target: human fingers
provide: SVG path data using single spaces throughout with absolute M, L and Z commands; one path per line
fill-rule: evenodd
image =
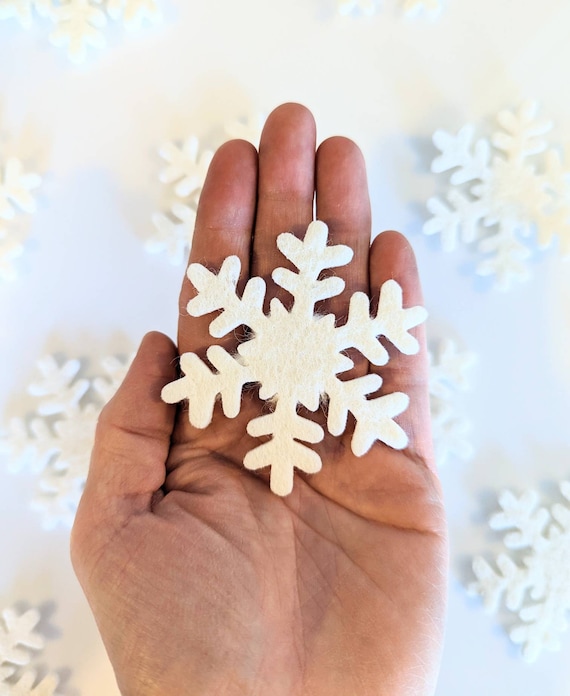
M 249 264 L 251 240 L 255 217 L 257 176 L 257 153 L 253 145 L 241 140 L 234 140 L 226 143 L 217 150 L 210 165 L 199 202 L 189 264 L 198 263 L 217 273 L 226 257 L 234 255 L 239 257 L 241 263 L 240 282 L 242 286 L 249 276 Z M 180 353 L 193 352 L 203 355 L 207 346 L 217 342 L 227 346 L 228 339 L 220 341 L 211 338 L 208 329 L 213 316 L 190 317 L 187 310 L 188 302 L 198 293 L 185 273 L 182 285 L 179 302 L 178 346 Z
M 379 394 L 387 394 L 395 392 L 404 392 L 410 399 L 408 409 L 395 419 L 408 435 L 410 450 L 433 468 L 433 448 L 431 436 L 431 423 L 428 384 L 429 378 L 425 323 L 409 330 L 419 343 L 418 353 L 411 355 L 402 354 L 388 340 L 380 339 L 388 352 L 390 360 L 386 365 L 378 368 L 371 366 L 370 371 L 378 373 L 384 380 Z M 385 281 L 395 279 L 402 288 L 404 309 L 424 304 L 420 280 L 414 253 L 408 241 L 399 232 L 389 231 L 376 236 L 370 251 L 370 289 L 372 300 L 372 313 L 376 314 L 380 289 Z
M 290 305 L 290 299 L 285 291 L 277 287 L 271 279 L 272 270 L 280 266 L 294 269 L 277 248 L 276 239 L 282 232 L 290 232 L 302 236 L 313 217 L 313 205 L 315 182 L 315 163 L 316 129 L 314 119 L 309 110 L 299 104 L 289 103 L 278 107 L 268 117 L 260 140 L 258 198 L 253 246 L 251 275 L 260 276 L 268 283 L 268 297 L 278 297 L 284 302 Z
M 341 323 L 345 323 L 350 298 L 355 291 L 369 292 L 369 268 L 368 259 L 370 244 L 371 214 L 365 163 L 362 153 L 355 143 L 345 137 L 334 137 L 326 140 L 318 147 L 316 158 L 316 217 L 326 223 L 329 229 L 329 241 L 330 245 L 341 244 L 347 245 L 354 251 L 352 261 L 347 265 L 332 269 L 332 273 L 344 280 L 345 286 L 342 294 L 326 300 L 317 308 L 320 313 L 333 313 Z M 358 365 L 357 372 L 365 369 L 366 360 L 359 354 L 349 355 Z

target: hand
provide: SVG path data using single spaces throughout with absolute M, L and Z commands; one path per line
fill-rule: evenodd
M 72 534 L 72 555 L 76 571 L 90 603 L 124 696 L 392 696 L 433 694 L 438 671 L 444 621 L 447 560 L 446 530 L 441 493 L 434 466 L 431 442 L 424 327 L 412 331 L 422 344 L 420 354 L 408 357 L 390 349 L 391 362 L 379 371 L 385 381 L 381 392 L 403 391 L 410 396 L 410 408 L 397 419 L 410 437 L 409 448 L 399 452 L 377 442 L 364 457 L 355 458 L 350 451 L 351 426 L 340 439 L 328 436 L 315 447 L 324 464 L 317 475 L 295 474 L 293 493 L 281 499 L 268 489 L 268 471 L 252 472 L 242 467 L 243 456 L 256 442 L 246 434 L 246 423 L 259 413 L 261 403 L 253 390 L 244 394 L 240 416 L 228 421 L 217 405 L 211 425 L 201 431 L 190 426 L 185 408 L 176 408 L 160 401 L 161 387 L 177 378 L 177 351 L 202 354 L 213 341 L 207 330 L 211 317 L 189 318 L 185 307 L 195 291 L 186 279 L 181 290 L 178 350 L 162 333 L 147 334 L 121 388 L 101 413 L 89 476 Z M 354 261 L 335 272 L 347 282 L 343 294 L 326 302 L 326 309 L 342 317 L 352 293 L 362 289 L 376 299 L 382 282 L 394 277 L 403 288 L 405 307 L 423 302 L 414 257 L 406 240 L 394 231 L 381 234 L 370 247 L 370 210 L 364 162 L 358 147 L 345 138 L 329 138 L 315 151 L 315 123 L 310 113 L 300 105 L 286 104 L 273 111 L 264 127 L 259 153 L 245 141 L 230 141 L 217 150 L 201 196 L 190 260 L 217 270 L 226 256 L 237 254 L 242 261 L 241 287 L 250 275 L 267 279 L 269 296 L 288 296 L 270 280 L 270 271 L 284 262 L 274 243 L 279 232 L 304 233 L 313 216 L 313 197 L 316 189 L 316 217 L 328 223 L 332 243 L 346 243 L 354 249 Z M 356 356 L 355 374 L 367 373 L 369 364 Z M 234 338 L 216 342 L 235 350 Z

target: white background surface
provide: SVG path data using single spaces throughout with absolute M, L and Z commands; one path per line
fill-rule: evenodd
M 548 505 L 555 481 L 570 474 L 570 269 L 552 252 L 539 255 L 532 281 L 505 295 L 479 287 L 466 267 L 474 260 L 468 251 L 444 255 L 436 241 L 420 235 L 427 198 L 445 185 L 428 172 L 435 151 L 429 138 L 437 127 L 455 131 L 468 120 L 486 130 L 497 111 L 536 97 L 556 124 L 551 140 L 563 146 L 570 142 L 570 99 L 568 95 L 570 3 L 564 0 L 450 0 L 439 22 L 403 21 L 393 0 L 387 0 L 374 18 L 337 17 L 334 0 L 165 2 L 166 23 L 131 37 L 114 30 L 108 51 L 93 54 L 87 66 L 78 69 L 47 42 L 45 24 L 25 33 L 12 21 L 0 22 L 0 139 L 45 176 L 19 280 L 0 287 L 0 419 L 20 414 L 28 402 L 22 392 L 35 374 L 34 363 L 47 352 L 88 359 L 92 365 L 108 353 L 129 351 L 150 328 L 174 335 L 181 268 L 172 267 L 164 257 L 149 257 L 142 248 L 160 199 L 158 146 L 164 141 L 196 133 L 210 149 L 221 143 L 224 124 L 250 113 L 266 112 L 287 99 L 303 102 L 315 112 L 320 139 L 340 132 L 361 144 L 368 162 L 375 232 L 394 227 L 406 233 L 417 251 L 434 338 L 448 336 L 479 356 L 471 391 L 461 398 L 461 408 L 471 417 L 476 455 L 470 463 L 450 462 L 442 472 L 449 514 L 452 546 L 448 632 L 437 696 L 567 696 L 570 686 L 570 636 L 565 637 L 562 654 L 543 654 L 535 665 L 525 665 L 496 618 L 485 615 L 479 601 L 467 597 L 464 588 L 471 579 L 469 556 L 480 552 L 492 556 L 499 548 L 499 536 L 486 531 L 485 522 L 502 488 L 538 487 Z M 43 532 L 37 515 L 26 507 L 34 487 L 33 476 L 10 476 L 1 470 L 0 481 L 0 605 L 40 605 L 49 642 L 40 662 L 64 675 L 65 695 L 115 696 L 114 679 L 84 598 L 75 580 L 68 559 L 68 531 Z

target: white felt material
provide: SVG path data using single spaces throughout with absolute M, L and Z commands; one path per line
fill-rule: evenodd
M 61 5 L 53 5 L 50 15 L 55 27 L 48 37 L 54 47 L 65 48 L 68 56 L 72 62 L 81 63 L 86 60 L 88 48 L 103 49 L 106 45 L 106 39 L 102 29 L 107 25 L 107 19 L 103 10 L 89 0 L 68 0 Z
M 453 251 L 459 241 L 469 244 L 473 243 L 483 256 L 475 270 L 481 276 L 494 276 L 498 287 L 503 290 L 509 289 L 514 281 L 525 281 L 530 275 L 529 261 L 533 250 L 526 239 L 534 234 L 538 248 L 548 248 L 557 238 L 562 255 L 570 255 L 570 171 L 564 167 L 558 151 L 543 138 L 552 129 L 552 123 L 538 118 L 538 105 L 530 102 L 523 104 L 517 112 L 505 110 L 498 115 L 499 130 L 490 141 L 484 138 L 474 141 L 475 129 L 470 125 L 465 126 L 455 135 L 439 130 L 433 136 L 434 145 L 442 152 L 432 163 L 433 173 L 450 172 L 450 186 L 445 198 L 433 197 L 426 204 L 433 217 L 423 227 L 426 235 L 440 234 L 444 251 Z
M 227 257 L 216 274 L 200 264 L 190 264 L 188 276 L 198 292 L 186 307 L 192 317 L 218 312 L 209 325 L 211 336 L 222 337 L 243 324 L 249 328 L 252 337 L 238 345 L 237 354 L 231 355 L 220 347 L 211 346 L 206 353 L 214 371 L 192 352 L 181 355 L 182 378 L 166 386 L 162 392 L 163 400 L 173 404 L 188 398 L 190 423 L 204 429 L 211 421 L 215 403 L 220 396 L 225 415 L 231 417 L 239 413 L 241 392 L 246 383 L 258 383 L 260 398 L 274 404 L 272 412 L 249 421 L 247 432 L 254 437 L 271 436 L 271 440 L 255 448 L 245 456 L 244 465 L 251 469 L 271 466 L 271 490 L 284 496 L 292 490 L 294 467 L 312 474 L 322 467 L 319 456 L 302 442 L 318 443 L 325 435 L 320 426 L 296 412 L 299 404 L 314 412 L 327 400 L 329 404 L 328 430 L 336 436 L 345 431 L 349 411 L 355 417 L 356 425 L 351 444 L 354 454 L 361 457 L 378 440 L 398 449 L 407 446 L 407 435 L 392 419 L 408 408 L 408 396 L 395 393 L 372 399 L 367 397 L 381 386 L 381 377 L 374 375 L 343 382 L 336 377 L 354 365 L 343 351 L 355 347 L 371 362 L 381 366 L 388 361 L 388 354 L 377 338 L 384 336 L 406 355 L 418 352 L 419 344 L 408 331 L 426 319 L 427 313 L 422 307 L 402 308 L 402 290 L 396 281 L 390 279 L 381 286 L 377 315 L 370 317 L 370 300 L 361 292 L 351 298 L 348 320 L 344 326 L 336 327 L 334 315 L 315 315 L 315 302 L 338 295 L 345 288 L 342 279 L 332 276 L 319 280 L 321 271 L 350 263 L 353 251 L 345 245 L 328 245 L 328 228 L 322 221 L 310 223 L 303 241 L 288 232 L 277 237 L 277 248 L 297 267 L 298 273 L 279 267 L 272 274 L 273 280 L 294 297 L 292 308 L 288 311 L 277 297 L 271 300 L 269 315 L 263 312 L 266 287 L 262 278 L 249 279 L 241 298 L 236 290 L 241 268 L 238 257 Z
M 539 506 L 539 494 L 531 490 L 519 496 L 507 490 L 498 498 L 501 510 L 490 518 L 491 529 L 506 532 L 503 541 L 506 548 L 514 553 L 500 553 L 492 565 L 482 557 L 476 557 L 473 562 L 473 569 L 477 580 L 469 588 L 470 593 L 482 596 L 486 610 L 491 613 L 497 612 L 502 604 L 517 615 L 519 620 L 509 634 L 512 641 L 522 646 L 522 656 L 529 662 L 535 661 L 543 650 L 559 650 L 561 646 L 561 635 L 568 627 L 568 612 L 570 608 L 570 482 L 563 481 L 559 486 L 564 502 L 553 504 L 549 509 Z
M 432 427 L 432 432 L 437 464 L 442 467 L 450 458 L 470 459 L 473 455 L 474 449 L 469 436 L 471 423 L 461 412 L 456 403 L 458 393 L 467 390 L 470 385 L 469 375 L 477 359 L 474 353 L 459 351 L 453 340 L 445 339 L 429 352 L 430 368 L 430 382 L 429 386 Z

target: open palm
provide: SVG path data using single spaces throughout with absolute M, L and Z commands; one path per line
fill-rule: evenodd
M 185 308 L 195 291 L 186 279 L 181 291 L 178 351 L 165 335 L 147 334 L 125 382 L 100 417 L 89 477 L 72 536 L 73 562 L 96 618 L 123 694 L 183 696 L 389 696 L 433 694 L 439 664 L 445 603 L 446 551 L 445 522 L 439 485 L 434 471 L 430 436 L 425 339 L 422 328 L 412 331 L 422 345 L 419 355 L 403 356 L 386 344 L 392 359 L 382 371 L 382 394 L 400 390 L 410 395 L 410 407 L 398 420 L 411 439 L 408 449 L 399 452 L 377 442 L 364 457 L 355 458 L 350 449 L 351 427 L 342 438 L 326 437 L 316 448 L 324 464 L 315 475 L 296 474 L 292 493 L 282 499 L 268 490 L 268 471 L 250 472 L 241 463 L 256 442 L 246 434 L 246 423 L 260 413 L 261 403 L 253 390 L 245 394 L 240 415 L 228 421 L 216 406 L 212 424 L 202 431 L 191 427 L 187 413 L 160 401 L 161 387 L 176 378 L 177 353 L 192 351 L 202 356 L 213 341 L 207 330 L 211 317 L 189 318 Z M 308 110 L 290 103 L 273 111 L 265 125 L 259 152 L 241 140 L 220 147 L 212 162 L 200 201 L 190 260 L 217 270 L 226 256 L 236 254 L 242 261 L 241 288 L 251 275 L 265 278 L 269 297 L 279 296 L 289 306 L 292 299 L 270 279 L 272 269 L 285 263 L 274 242 L 282 231 L 303 234 L 314 213 L 328 224 L 332 244 L 347 244 L 355 250 L 353 261 L 336 272 L 347 284 L 342 294 L 325 302 L 321 310 L 345 317 L 350 296 L 359 289 L 377 298 L 381 283 L 393 277 L 403 286 L 405 307 L 422 303 L 413 251 L 398 233 L 383 233 L 370 248 L 370 210 L 364 164 L 358 147 L 344 138 L 328 138 L 315 152 L 315 124 Z M 353 377 L 370 371 L 368 363 L 355 353 Z M 233 336 L 217 342 L 232 350 L 238 340 Z

